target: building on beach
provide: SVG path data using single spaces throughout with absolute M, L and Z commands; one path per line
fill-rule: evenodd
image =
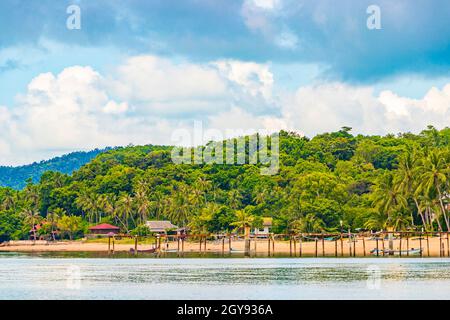
M 148 221 L 147 220 L 146 225 L 150 230 L 151 232 L 155 233 L 164 234 L 169 232 L 170 231 L 177 231 L 179 230 L 178 226 L 174 225 L 169 221 Z
M 118 234 L 120 230 L 120 228 L 112 225 L 111 224 L 103 223 L 89 228 L 90 235 L 101 236 L 109 236 Z
M 264 217 L 263 219 L 263 223 L 261 228 L 255 228 L 253 233 L 255 237 L 268 237 L 271 232 L 271 231 L 273 224 L 273 219 L 269 217 Z

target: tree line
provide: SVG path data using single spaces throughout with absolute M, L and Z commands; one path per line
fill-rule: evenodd
M 351 135 L 351 128 L 345 127 L 336 132 L 322 134 L 309 138 L 290 132 L 280 131 L 280 172 L 273 176 L 261 176 L 259 165 L 188 165 L 171 163 L 171 146 L 131 146 L 110 150 L 99 155 L 71 175 L 52 171 L 45 172 L 38 183 L 29 180 L 23 189 L 0 188 L 0 241 L 29 238 L 30 234 L 47 238 L 74 238 L 83 236 L 88 226 L 103 222 L 115 224 L 125 233 L 142 234 L 147 233 L 146 220 L 167 219 L 180 226 L 187 226 L 193 232 L 211 233 L 228 232 L 248 226 L 261 227 L 263 217 L 273 217 L 273 231 L 278 233 L 301 232 L 336 232 L 343 226 L 347 230 L 380 230 L 384 229 L 442 231 L 450 230 L 450 128 L 439 130 L 431 126 L 418 134 L 406 133 L 382 136 Z M 39 224 L 39 231 L 32 227 Z

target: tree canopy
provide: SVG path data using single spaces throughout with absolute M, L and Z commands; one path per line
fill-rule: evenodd
M 377 136 L 351 135 L 351 128 L 344 127 L 340 131 L 318 135 L 310 139 L 291 132 L 280 131 L 280 169 L 277 175 L 261 176 L 258 165 L 206 164 L 202 165 L 174 164 L 171 160 L 171 146 L 131 146 L 105 151 L 71 174 L 52 171 L 45 172 L 38 182 L 29 181 L 23 189 L 0 188 L 0 240 L 25 238 L 37 221 L 47 225 L 47 233 L 59 228 L 61 236 L 71 238 L 81 234 L 86 225 L 102 222 L 114 223 L 125 232 L 143 233 L 142 227 L 148 219 L 167 219 L 180 226 L 185 226 L 200 232 L 221 232 L 239 229 L 248 225 L 257 225 L 262 217 L 273 217 L 273 232 L 318 232 L 339 230 L 341 220 L 345 228 L 378 230 L 389 227 L 399 230 L 450 230 L 450 128 L 438 130 L 431 126 L 418 134 L 406 133 L 397 135 Z

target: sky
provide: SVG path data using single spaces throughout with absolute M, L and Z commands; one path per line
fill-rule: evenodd
M 447 0 L 340 0 L 151 0 L 147 1 L 83 0 L 1 0 L 0 8 L 0 165 L 21 165 L 78 150 L 133 144 L 195 144 L 193 135 L 179 142 L 179 132 L 191 132 L 201 123 L 202 139 L 231 135 L 244 131 L 264 131 L 291 130 L 309 136 L 350 126 L 355 134 L 383 134 L 405 132 L 419 132 L 429 124 L 441 128 L 450 125 L 450 5 Z

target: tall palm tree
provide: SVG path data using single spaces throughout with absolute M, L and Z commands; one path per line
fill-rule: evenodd
M 143 190 L 138 190 L 140 191 L 137 191 L 134 198 L 136 203 L 137 211 L 139 215 L 139 218 L 140 224 L 143 224 L 147 219 L 150 212 L 151 204 L 147 194 L 148 193 Z
M 62 216 L 66 215 L 66 211 L 64 209 L 60 208 L 57 208 L 47 213 L 46 219 L 49 224 L 50 222 L 51 230 L 51 235 L 54 242 L 56 240 L 55 235 L 55 233 L 57 229 L 57 225 L 58 221 Z
M 229 193 L 229 195 L 228 199 L 229 205 L 232 209 L 237 210 L 242 204 L 242 200 L 243 198 L 241 193 L 236 189 L 232 189 Z
M 432 150 L 424 160 L 424 171 L 420 178 L 421 178 L 420 188 L 428 194 L 434 191 L 437 193 L 440 209 L 448 230 L 450 231 L 450 223 L 443 200 L 443 189 L 448 182 L 449 163 L 446 162 L 446 158 L 444 152 L 439 150 Z
M 134 205 L 134 200 L 130 195 L 126 194 L 124 194 L 120 198 L 119 197 L 117 210 L 120 215 L 125 223 L 126 230 L 128 233 L 129 229 L 129 222 L 130 218 L 131 218 L 133 225 L 136 226 L 136 224 L 133 213 Z
M 231 223 L 231 225 L 237 227 L 237 229 L 241 229 L 245 230 L 246 227 L 251 227 L 255 221 L 255 217 L 247 212 L 246 210 L 237 210 L 235 213 L 236 219 L 235 221 Z
M 15 210 L 17 201 L 17 198 L 15 194 L 9 190 L 6 193 L 1 206 L 3 210 Z
M 291 229 L 295 232 L 304 232 L 309 233 L 322 232 L 324 229 L 324 222 L 320 219 L 316 217 L 316 215 L 310 213 L 305 216 L 299 219 L 295 220 L 291 223 Z
M 23 210 L 21 214 L 24 218 L 24 222 L 28 225 L 30 226 L 30 231 L 32 231 L 33 235 L 34 242 L 37 238 L 36 230 L 36 226 L 40 221 L 42 217 L 40 216 L 38 211 L 37 210 L 26 208 L 28 209 Z
M 418 197 L 417 188 L 419 181 L 417 178 L 421 169 L 419 156 L 416 150 L 412 149 L 408 149 L 401 157 L 399 163 L 397 173 L 395 177 L 395 183 L 398 184 L 400 190 L 403 194 L 405 198 L 412 198 L 416 207 L 417 211 L 421 218 L 423 226 L 426 228 L 427 227 L 425 219 L 422 211 L 420 208 Z M 414 226 L 414 220 L 413 213 L 411 210 L 411 222 Z
M 389 224 L 391 216 L 395 213 L 407 207 L 407 203 L 406 199 L 400 190 L 398 185 L 395 183 L 393 173 L 387 172 L 379 178 L 374 188 L 373 195 L 373 202 L 376 208 L 387 216 L 387 223 Z

